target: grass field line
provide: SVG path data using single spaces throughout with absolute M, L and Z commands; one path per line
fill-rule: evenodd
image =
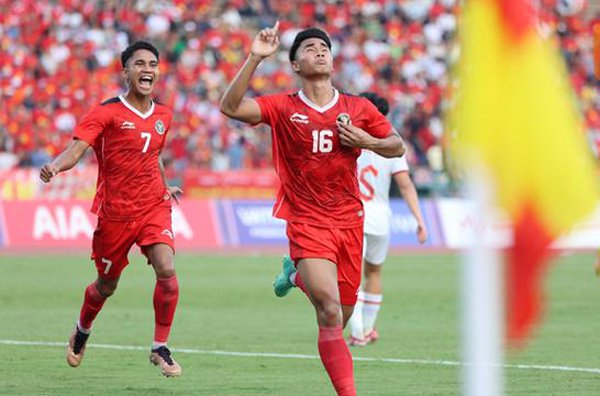
M 247 352 L 193 349 L 187 348 L 172 348 L 171 350 L 178 353 L 197 354 L 225 356 L 245 357 L 281 358 L 286 359 L 319 359 L 319 356 L 313 355 L 258 352 Z M 469 364 L 458 361 L 423 359 L 393 358 L 371 357 L 353 357 L 353 361 L 364 362 L 374 362 L 419 365 L 460 366 L 464 366 Z M 547 365 L 513 364 L 505 364 L 501 366 L 509 369 L 561 371 L 600 374 L 600 368 L 593 368 Z M 0 344 L 4 345 L 19 346 L 36 346 L 65 347 L 67 343 L 61 342 L 29 341 L 7 340 L 0 340 Z M 106 349 L 115 350 L 136 350 L 147 351 L 149 347 L 126 345 L 104 344 L 94 344 L 92 343 L 87 345 L 88 348 Z

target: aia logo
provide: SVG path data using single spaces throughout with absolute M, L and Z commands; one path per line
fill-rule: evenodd
M 373 165 L 369 165 L 360 169 L 358 178 L 360 183 L 362 187 L 360 190 L 360 196 L 363 201 L 369 201 L 373 199 L 375 194 L 375 189 L 371 183 L 368 179 L 368 175 L 371 174 L 377 177 L 379 172 Z M 363 188 L 367 191 L 363 192 Z

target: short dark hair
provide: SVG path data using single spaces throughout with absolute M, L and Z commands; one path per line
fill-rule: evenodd
M 318 38 L 323 40 L 327 45 L 330 51 L 332 47 L 331 40 L 328 34 L 324 31 L 320 29 L 312 27 L 314 28 L 309 28 L 302 31 L 297 34 L 291 47 L 289 53 L 289 57 L 290 63 L 294 61 L 296 53 L 302 42 L 307 39 L 312 38 Z
M 142 49 L 147 50 L 151 52 L 156 56 L 157 60 L 159 59 L 159 52 L 157 48 L 149 42 L 143 41 L 137 41 L 134 43 L 129 45 L 121 54 L 121 62 L 123 67 L 125 67 L 127 62 L 133 55 L 137 51 Z
M 382 113 L 384 116 L 388 114 L 389 110 L 389 102 L 384 98 L 380 96 L 373 92 L 364 92 L 358 95 L 367 99 L 376 106 L 380 113 Z

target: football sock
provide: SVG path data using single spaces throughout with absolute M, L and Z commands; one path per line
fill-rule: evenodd
M 330 328 L 319 327 L 318 350 L 323 364 L 338 395 L 345 396 L 356 396 L 356 391 L 354 383 L 352 356 L 343 338 L 342 326 Z
M 350 319 L 351 335 L 355 338 L 361 340 L 365 338 L 363 318 L 364 297 L 364 293 L 361 291 L 359 291 L 357 301 L 354 307 L 353 313 Z
M 374 329 L 377 316 L 381 306 L 382 300 L 382 294 L 363 293 L 364 297 L 363 315 L 363 319 L 364 333 L 366 335 L 370 333 Z
M 177 304 L 179 292 L 178 281 L 176 275 L 174 275 L 168 278 L 157 278 L 153 299 L 153 303 L 155 312 L 155 327 L 154 344 L 166 344 L 169 335 L 175 312 Z
M 291 282 L 293 283 L 301 290 L 306 294 L 308 295 L 307 291 L 306 286 L 303 281 L 301 277 L 299 272 L 296 272 L 293 280 L 290 277 Z
M 86 287 L 84 297 L 84 301 L 81 308 L 78 324 L 78 328 L 83 332 L 89 333 L 92 326 L 92 323 L 103 306 L 107 298 L 101 295 L 96 288 L 96 282 L 93 282 Z
M 91 328 L 86 328 L 81 325 L 80 320 L 78 320 L 77 323 L 77 330 L 82 333 L 85 334 L 89 335 L 91 332 Z
M 152 347 L 152 351 L 155 351 L 161 347 L 164 346 L 166 347 L 167 345 L 166 341 L 165 343 L 153 342 Z

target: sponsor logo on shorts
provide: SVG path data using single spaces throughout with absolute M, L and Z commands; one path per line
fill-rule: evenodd
M 173 234 L 172 233 L 169 229 L 164 229 L 161 233 L 161 235 L 165 235 L 169 237 L 169 238 L 173 240 L 174 238 Z

